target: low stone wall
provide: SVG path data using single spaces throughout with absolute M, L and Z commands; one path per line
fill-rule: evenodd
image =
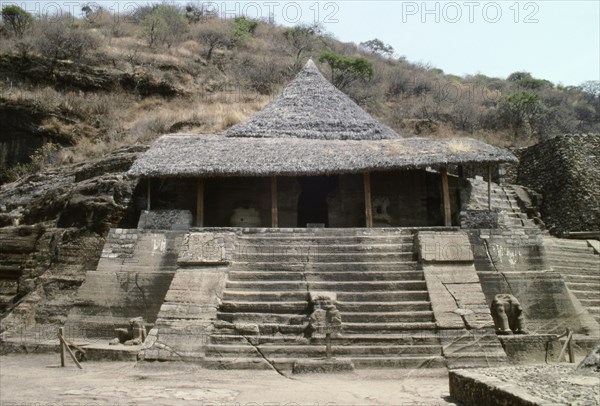
M 520 157 L 517 178 L 517 183 L 529 187 L 542 193 L 544 198 L 541 210 L 546 227 L 554 234 L 560 234 L 567 231 L 583 231 L 600 229 L 600 152 L 600 134 L 562 135 L 542 142 L 526 149 L 519 151 Z

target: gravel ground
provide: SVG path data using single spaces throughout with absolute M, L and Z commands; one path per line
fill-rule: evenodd
M 559 365 L 525 366 L 484 369 L 477 369 L 477 373 L 515 385 L 534 396 L 544 399 L 553 404 L 588 405 L 600 405 L 600 373 L 589 371 L 583 372 L 575 371 L 575 366 Z
M 83 363 L 84 370 L 78 370 L 68 358 L 66 368 L 59 368 L 59 354 L 12 354 L 0 357 L 0 406 L 134 406 L 138 405 L 259 406 L 301 406 L 376 405 L 431 406 L 454 405 L 449 399 L 448 372 L 444 369 L 396 370 L 361 370 L 346 374 L 318 375 L 294 375 L 283 377 L 272 371 L 227 371 L 205 370 L 190 364 L 181 363 L 87 362 Z

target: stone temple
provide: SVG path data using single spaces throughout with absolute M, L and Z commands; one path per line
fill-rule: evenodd
M 96 270 L 88 272 L 66 325 L 89 337 L 113 339 L 115 328 L 127 327 L 130 320 L 141 316 L 150 328 L 144 344 L 134 347 L 138 358 L 147 361 L 191 361 L 210 368 L 258 368 L 301 371 L 308 363 L 335 359 L 343 368 L 390 367 L 396 368 L 496 366 L 515 358 L 540 360 L 568 327 L 583 345 L 599 337 L 600 306 L 594 274 L 599 248 L 580 240 L 563 241 L 544 235 L 530 209 L 531 197 L 521 188 L 500 183 L 497 174 L 518 159 L 508 151 L 471 139 L 442 139 L 404 138 L 369 115 L 323 77 L 311 60 L 293 81 L 261 111 L 219 135 L 166 135 L 157 140 L 133 165 L 128 175 L 138 177 L 146 190 L 138 229 L 111 229 Z

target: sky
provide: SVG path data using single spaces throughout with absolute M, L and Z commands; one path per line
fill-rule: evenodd
M 297 1 L 205 1 L 207 7 L 218 10 L 221 16 L 245 15 L 252 18 L 268 18 L 271 13 L 277 24 L 288 25 L 321 23 L 329 33 L 341 41 L 358 43 L 377 38 L 394 47 L 396 57 L 404 56 L 409 62 L 421 62 L 459 76 L 477 74 L 503 78 L 516 71 L 527 71 L 536 77 L 549 80 L 556 84 L 577 85 L 589 80 L 600 80 L 600 0 L 569 1 L 559 0 L 525 1 L 508 0 L 490 1 L 401 1 L 397 0 Z M 61 0 L 54 1 L 12 0 L 0 0 L 0 4 L 17 4 L 32 12 L 61 10 L 77 12 L 83 4 L 93 2 L 115 11 L 128 12 L 148 1 L 102 0 L 79 1 Z M 185 5 L 188 0 L 167 2 Z

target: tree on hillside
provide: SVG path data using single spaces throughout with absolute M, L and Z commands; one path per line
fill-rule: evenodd
M 32 15 L 20 7 L 13 5 L 8 5 L 3 7 L 1 11 L 2 20 L 9 33 L 19 38 L 23 36 L 24 32 L 33 25 L 33 19 Z
M 241 16 L 234 19 L 233 35 L 234 41 L 242 41 L 247 39 L 251 37 L 255 32 L 258 26 L 258 21 L 244 17 L 245 16 Z
M 542 105 L 537 94 L 527 91 L 512 93 L 502 101 L 501 108 L 506 121 L 514 136 L 527 139 L 533 135 L 534 131 L 532 124 L 535 119 L 537 114 L 541 111 Z
M 553 87 L 552 82 L 546 80 L 534 78 L 529 72 L 520 71 L 512 73 L 508 76 L 507 81 L 513 83 L 517 86 L 522 88 L 527 89 L 533 90 L 540 89 L 547 87 Z
M 386 44 L 382 41 L 376 38 L 374 39 L 360 43 L 361 47 L 362 47 L 375 54 L 385 57 L 390 57 L 394 54 L 394 50 L 392 46 L 388 44 Z
M 38 23 L 39 28 L 43 35 L 37 35 L 35 42 L 35 47 L 40 54 L 49 59 L 50 63 L 49 71 L 53 70 L 55 65 L 58 60 L 74 59 L 81 59 L 83 56 L 97 45 L 96 41 L 87 31 L 76 27 L 72 22 L 71 17 L 55 17 L 43 20 Z
M 193 35 L 199 43 L 205 44 L 208 48 L 205 55 L 206 61 L 211 61 L 214 50 L 221 48 L 226 48 L 234 42 L 228 26 L 220 21 L 216 20 L 207 22 L 198 26 L 197 27 Z
M 149 46 L 152 47 L 158 43 L 165 44 L 170 48 L 175 42 L 181 39 L 183 35 L 187 30 L 187 26 L 178 8 L 174 6 L 166 4 L 154 6 L 152 10 L 144 15 L 141 21 L 143 34 L 147 41 Z
M 331 70 L 331 81 L 338 89 L 342 90 L 352 83 L 358 80 L 368 80 L 372 79 L 374 73 L 372 64 L 367 59 L 360 57 L 353 57 L 336 54 L 335 52 L 330 51 L 326 51 L 320 54 L 319 61 L 320 63 L 326 62 L 329 66 Z
M 284 37 L 293 50 L 295 58 L 294 66 L 299 66 L 304 59 L 304 54 L 313 50 L 318 37 L 322 32 L 322 28 L 319 24 L 305 25 L 301 24 L 294 27 L 285 29 L 283 33 Z

